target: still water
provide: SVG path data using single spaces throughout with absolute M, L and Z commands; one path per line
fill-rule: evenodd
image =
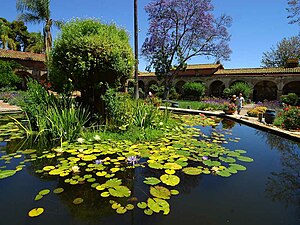
M 116 214 L 106 199 L 98 197 L 99 193 L 87 185 L 76 186 L 71 189 L 63 181 L 56 178 L 50 180 L 35 174 L 34 169 L 34 162 L 26 164 L 25 168 L 12 177 L 0 180 L 0 225 L 151 225 L 228 225 L 300 225 L 300 144 L 238 123 L 232 124 L 228 133 L 235 138 L 240 138 L 239 142 L 230 142 L 224 145 L 230 149 L 242 149 L 247 150 L 247 156 L 253 158 L 254 162 L 246 164 L 247 169 L 227 178 L 210 175 L 188 176 L 181 176 L 181 182 L 178 189 L 181 193 L 170 200 L 171 210 L 168 216 L 158 215 L 146 216 L 140 209 L 136 209 L 123 215 Z M 140 168 L 135 170 L 134 192 L 137 197 L 144 194 L 143 189 L 143 181 L 145 176 L 149 176 L 149 171 Z M 37 202 L 33 199 L 41 189 L 53 189 L 57 187 L 64 187 L 66 191 L 59 195 L 51 194 Z M 27 214 L 29 210 L 36 207 L 42 207 L 46 210 L 41 216 L 34 218 L 29 218 Z M 6 142 L 0 142 L 0 157 L 10 151 L 15 146 L 11 142 L 8 147 Z M 209 136 L 214 132 L 222 131 L 222 124 L 215 128 L 207 127 L 201 127 L 202 132 Z M 74 205 L 71 200 L 79 196 L 86 199 L 82 205 Z M 11 164 L 18 163 L 18 159 L 14 159 Z M 0 167 L 4 165 L 2 161 Z

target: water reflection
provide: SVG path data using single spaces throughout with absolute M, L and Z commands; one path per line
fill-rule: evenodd
M 222 121 L 222 128 L 225 129 L 231 129 L 235 126 L 236 122 L 232 120 L 224 118 Z
M 282 166 L 281 171 L 277 172 L 272 172 L 267 181 L 266 186 L 266 195 L 274 201 L 279 201 L 283 203 L 287 206 L 294 204 L 300 206 L 300 155 L 299 148 L 300 144 L 291 141 L 283 138 L 281 138 L 272 134 L 260 131 L 256 131 L 256 135 L 263 137 L 272 150 L 277 149 L 280 153 L 280 159 Z

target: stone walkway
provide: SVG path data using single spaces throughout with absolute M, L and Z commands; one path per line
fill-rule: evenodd
M 21 112 L 21 110 L 18 106 L 14 106 L 7 103 L 4 103 L 3 100 L 0 100 L 0 114 L 15 113 Z
M 244 106 L 239 114 L 236 113 L 232 115 L 228 115 L 226 114 L 222 111 L 210 111 L 196 110 L 188 109 L 176 108 L 168 107 L 170 110 L 176 113 L 189 114 L 200 114 L 198 113 L 204 114 L 208 116 L 214 116 L 232 119 L 236 122 L 244 124 L 252 127 L 282 136 L 286 138 L 294 140 L 300 142 L 300 132 L 289 131 L 281 129 L 273 125 L 267 124 L 263 121 L 265 120 L 263 118 L 262 122 L 259 122 L 257 117 L 251 117 L 247 116 L 247 111 L 250 109 L 254 108 L 256 106 L 253 104 L 249 104 Z

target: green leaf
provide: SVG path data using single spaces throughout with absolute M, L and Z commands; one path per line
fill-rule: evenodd
M 50 190 L 48 189 L 43 189 L 45 190 L 41 190 L 38 194 L 43 196 L 49 194 L 50 192 Z
M 231 173 L 227 170 L 226 169 L 224 170 L 218 171 L 217 174 L 223 177 L 227 177 L 231 176 Z
M 147 179 L 143 182 L 150 185 L 155 185 L 160 183 L 161 182 L 158 178 L 152 177 L 148 177 L 144 179 Z
M 44 209 L 42 208 L 35 208 L 33 209 L 28 212 L 28 216 L 31 217 L 36 217 L 40 215 L 44 212 Z
M 160 178 L 162 182 L 170 186 L 175 186 L 179 184 L 180 182 L 180 178 L 178 176 L 174 175 L 165 174 L 160 177 Z
M 109 188 L 109 190 L 108 190 L 110 194 L 111 195 L 115 197 L 129 197 L 131 193 L 131 191 L 125 186 L 118 186 L 113 188 Z
M 185 174 L 190 175 L 198 175 L 202 173 L 202 169 L 193 167 L 187 167 L 182 170 Z
M 154 196 L 155 197 L 163 199 L 170 199 L 171 194 L 169 190 L 167 188 L 160 186 L 151 186 L 150 189 L 150 194 Z
M 34 200 L 37 201 L 43 198 L 43 195 L 38 194 L 36 195 Z
M 109 197 L 110 195 L 110 193 L 108 192 L 102 192 L 101 195 L 101 197 Z
M 3 179 L 14 175 L 16 172 L 15 170 L 0 170 L 0 179 Z
M 145 209 L 147 207 L 147 203 L 143 202 L 139 202 L 138 204 L 137 202 L 137 207 L 141 209 Z
M 230 168 L 234 169 L 240 171 L 238 170 L 242 171 L 246 170 L 246 167 L 243 166 L 239 164 L 229 164 Z
M 62 188 L 57 188 L 53 190 L 53 193 L 58 194 L 62 193 L 63 191 L 64 193 L 64 189 Z
M 81 198 L 77 198 L 73 200 L 73 204 L 77 204 L 75 205 L 81 204 L 84 200 Z
M 111 179 L 105 182 L 107 183 L 103 184 L 107 187 L 114 187 L 118 186 L 122 184 L 122 181 L 120 179 L 116 178 L 112 179 Z
M 118 208 L 117 208 L 116 212 L 119 214 L 123 214 L 128 210 L 124 207 L 120 207 Z
M 253 162 L 254 160 L 252 158 L 244 156 L 240 156 L 236 158 L 239 160 L 245 162 Z
M 133 210 L 134 209 L 134 205 L 132 204 L 127 204 L 126 207 L 127 210 Z
M 153 213 L 154 212 L 150 209 L 145 209 L 144 212 L 145 214 L 151 216 Z
M 172 195 L 178 195 L 179 193 L 179 191 L 174 189 L 170 191 Z

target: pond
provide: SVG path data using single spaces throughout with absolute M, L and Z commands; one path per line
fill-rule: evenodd
M 229 121 L 225 121 L 214 127 L 206 127 L 198 126 L 203 133 L 198 136 L 199 141 L 204 138 L 213 142 L 217 139 L 213 136 L 225 137 L 227 141 L 223 145 L 232 150 L 237 149 L 243 149 L 247 151 L 245 155 L 254 159 L 252 163 L 240 163 L 248 169 L 228 177 L 201 174 L 197 176 L 180 175 L 181 182 L 176 188 L 180 194 L 174 196 L 169 200 L 170 208 L 169 215 L 155 214 L 149 216 L 144 214 L 142 210 L 136 207 L 132 210 L 122 215 L 117 214 L 108 199 L 100 197 L 100 193 L 87 184 L 74 186 L 65 183 L 63 179 L 35 173 L 36 168 L 41 168 L 41 164 L 45 163 L 46 159 L 24 163 L 27 165 L 13 176 L 0 180 L 0 210 L 1 224 L 26 225 L 59 225 L 63 224 L 82 225 L 111 225 L 115 224 L 130 225 L 150 224 L 165 225 L 199 224 L 208 225 L 223 225 L 227 224 L 238 225 L 258 225 L 273 224 L 296 225 L 300 224 L 300 148 L 298 143 L 240 124 Z M 128 185 L 135 194 L 136 198 L 141 198 L 148 190 L 143 182 L 145 178 L 157 175 L 155 171 L 141 167 L 129 171 L 123 179 L 128 181 Z M 3 140 L 0 144 L 0 158 L 16 150 L 17 141 L 7 143 Z M 27 214 L 29 210 L 40 206 L 46 210 L 42 215 L 31 219 Z M 26 156 L 15 153 L 10 160 L 9 167 L 16 167 Z M 37 201 L 33 200 L 40 191 L 47 189 L 52 191 Z M 58 187 L 64 188 L 64 193 L 54 195 L 53 190 Z M 135 205 L 135 199 L 128 199 L 118 201 L 123 205 L 129 202 Z M 81 204 L 73 204 L 73 200 L 80 197 L 85 201 Z M 1 159 L 0 167 L 6 166 L 5 162 Z

